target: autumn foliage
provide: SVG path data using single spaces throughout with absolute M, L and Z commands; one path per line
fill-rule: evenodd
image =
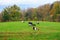
M 19 7 L 16 5 L 10 6 L 5 8 L 0 14 L 0 21 L 22 21 L 20 20 L 29 21 L 51 21 L 60 22 L 60 1 L 57 1 L 52 4 L 47 4 L 40 6 L 36 8 L 29 8 L 25 10 L 21 10 L 20 7 Z

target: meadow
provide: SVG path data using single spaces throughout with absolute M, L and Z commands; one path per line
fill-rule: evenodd
M 33 30 L 31 26 L 28 25 L 28 21 L 26 21 L 23 23 L 20 21 L 16 21 L 18 22 L 0 22 L 0 40 L 60 40 L 60 23 L 58 22 L 45 22 L 39 21 L 39 24 L 37 24 L 36 21 L 31 21 L 35 24 L 36 24 L 36 27 L 39 28 L 39 32 L 38 30 Z

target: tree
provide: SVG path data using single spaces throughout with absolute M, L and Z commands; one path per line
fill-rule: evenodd
M 37 20 L 36 9 L 34 8 L 30 8 L 29 10 L 28 8 L 25 14 L 26 21 L 27 20 Z
M 51 17 L 53 21 L 57 21 L 57 17 L 59 20 L 58 16 L 60 15 L 60 1 L 58 2 L 59 1 L 55 2 L 54 1 L 52 8 L 50 12 L 50 17 Z
M 2 14 L 0 12 L 0 23 L 2 20 Z
M 39 6 L 37 9 L 37 11 L 39 13 L 37 13 L 39 17 L 39 19 L 43 21 L 47 21 L 49 16 L 50 6 L 50 4 L 46 4 L 42 6 Z
M 11 21 L 16 21 L 20 20 L 21 16 L 20 8 L 18 6 L 14 5 L 13 6 L 5 8 L 3 12 L 2 11 L 3 19 L 4 21 L 8 21 L 6 20 Z
M 6 9 L 4 9 L 4 11 L 2 13 L 3 21 L 9 21 L 9 15 Z

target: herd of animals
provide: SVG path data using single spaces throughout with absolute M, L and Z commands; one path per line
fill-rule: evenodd
M 40 29 L 36 27 L 36 24 L 35 24 L 30 21 L 28 22 L 29 26 L 31 26 L 33 30 L 38 30 Z M 39 24 L 38 20 L 36 23 Z M 22 21 L 23 23 L 25 22 L 23 21 Z

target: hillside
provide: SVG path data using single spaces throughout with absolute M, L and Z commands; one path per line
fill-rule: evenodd
M 58 22 L 44 22 L 40 21 L 39 24 L 37 24 L 36 23 L 36 21 L 31 21 L 35 24 L 37 25 L 35 26 L 40 29 L 39 30 L 38 32 L 36 29 L 36 31 L 32 29 L 32 27 L 28 25 L 28 21 L 26 21 L 23 23 L 20 21 L 16 22 L 4 22 L 0 23 L 0 39 L 3 40 L 5 39 L 10 40 L 10 39 L 13 40 L 41 40 L 39 39 L 43 40 L 47 39 L 45 40 L 56 40 L 54 39 L 59 40 L 60 40 L 60 23 Z

